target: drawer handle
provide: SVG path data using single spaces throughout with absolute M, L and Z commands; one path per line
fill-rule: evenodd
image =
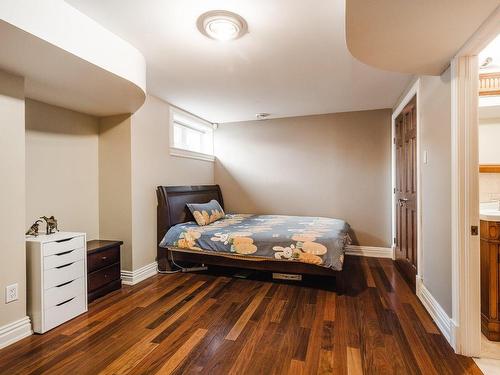
M 73 282 L 74 281 L 76 280 L 72 280 L 67 282 L 66 282 L 59 285 L 56 285 L 57 288 L 67 285 Z
M 106 256 L 102 256 L 101 259 L 101 260 L 105 260 L 108 258 Z
M 69 241 L 73 239 L 74 238 L 68 238 L 66 239 L 57 240 L 54 242 L 60 243 Z
M 75 263 L 76 262 L 72 262 L 67 264 L 55 267 L 58 269 L 61 269 L 69 266 Z
M 77 297 L 73 297 L 65 301 L 58 304 L 55 305 L 57 306 L 61 306 L 71 301 Z
M 54 255 L 60 256 L 68 254 L 74 251 L 75 250 L 68 250 L 70 251 L 67 251 L 60 253 Z

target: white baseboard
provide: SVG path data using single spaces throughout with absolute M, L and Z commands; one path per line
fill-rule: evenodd
M 134 285 L 148 278 L 157 274 L 157 261 L 147 265 L 134 271 L 121 270 L 121 275 L 122 283 L 126 285 Z M 346 254 L 350 255 L 371 257 L 392 258 L 393 252 L 391 248 L 374 247 L 360 246 L 348 245 L 346 248 Z
M 23 318 L 0 327 L 0 349 L 5 347 L 13 343 L 33 334 L 29 316 L 26 316 Z
M 456 330 L 455 324 L 447 314 L 441 306 L 425 286 L 422 279 L 417 275 L 416 284 L 416 292 L 417 296 L 420 300 L 446 339 L 454 349 L 455 346 Z
M 134 271 L 121 270 L 121 275 L 122 283 L 126 285 L 134 285 L 148 278 L 157 274 L 157 262 L 152 262 L 154 263 L 149 264 Z
M 392 248 L 363 246 L 347 245 L 345 253 L 349 255 L 369 257 L 389 258 L 393 259 L 393 252 Z

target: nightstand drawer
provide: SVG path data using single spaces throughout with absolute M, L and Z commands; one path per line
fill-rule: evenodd
M 89 273 L 111 265 L 120 261 L 120 246 L 116 246 L 105 250 L 93 253 L 88 255 L 87 260 L 87 268 Z
M 43 256 L 47 256 L 55 254 L 62 253 L 67 251 L 85 247 L 85 242 L 83 236 L 78 236 L 73 238 L 50 242 L 43 244 Z
M 85 274 L 85 265 L 83 260 L 79 261 L 73 262 L 63 265 L 53 269 L 45 270 L 44 279 L 44 289 L 46 290 L 56 286 L 81 277 Z
M 44 309 L 46 310 L 71 298 L 85 293 L 85 284 L 84 278 L 78 278 L 78 279 L 67 282 L 59 286 L 54 287 L 49 289 L 45 291 L 44 296 Z
M 83 260 L 85 253 L 84 248 L 80 248 L 78 249 L 70 250 L 60 253 L 48 256 L 45 256 L 43 260 L 44 264 L 44 269 L 52 269 L 63 265 L 81 260 Z
M 50 308 L 45 311 L 45 318 L 44 325 L 45 331 L 49 330 L 79 315 L 86 311 L 86 297 L 82 294 L 77 296 L 70 298 Z
M 111 282 L 112 281 L 120 279 L 120 263 L 116 263 L 110 266 L 94 272 L 88 275 L 88 292 L 91 292 Z

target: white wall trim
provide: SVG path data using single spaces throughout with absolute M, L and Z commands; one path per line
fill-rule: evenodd
M 479 226 L 478 157 L 478 121 L 477 117 L 478 95 L 478 65 L 477 56 L 461 56 L 453 59 L 451 64 L 452 78 L 451 106 L 452 114 L 452 182 L 452 289 L 453 319 L 458 325 L 459 329 L 455 349 L 459 354 L 470 356 L 480 356 L 480 275 L 479 236 L 471 236 L 471 225 Z
M 122 283 L 126 285 L 134 285 L 144 280 L 157 274 L 157 262 L 152 262 L 154 263 L 149 264 L 134 271 L 121 270 Z
M 477 91 L 478 81 L 478 67 L 477 56 L 487 43 L 495 38 L 500 31 L 500 6 L 491 15 L 466 43 L 451 61 L 452 97 L 451 109 L 452 127 L 451 141 L 452 153 L 452 218 L 452 321 L 457 325 L 454 348 L 457 353 L 468 356 L 479 356 L 481 348 L 480 309 L 480 271 L 479 238 L 471 235 L 470 225 L 479 225 L 478 162 L 478 141 L 477 137 L 478 127 L 477 113 L 478 99 Z
M 396 177 L 396 147 L 394 140 L 396 136 L 395 125 L 395 121 L 398 116 L 414 96 L 416 96 L 417 142 L 417 201 L 417 244 L 418 276 L 423 277 L 423 260 L 422 235 L 422 202 L 421 169 L 421 135 L 420 112 L 420 77 L 413 84 L 393 112 L 391 122 L 392 129 L 391 133 L 392 167 L 392 184 L 391 188 L 392 206 L 392 237 L 391 241 L 394 248 L 394 255 L 396 245 L 394 241 L 396 237 L 396 204 L 395 199 Z
M 29 316 L 22 317 L 23 318 L 0 327 L 0 349 L 5 347 L 33 334 Z
M 351 245 L 347 245 L 345 254 L 349 255 L 358 256 L 371 257 L 388 258 L 393 259 L 393 249 L 389 247 L 390 248 L 382 247 L 359 246 Z
M 416 283 L 416 292 L 417 296 L 420 300 L 440 330 L 443 335 L 453 348 L 454 346 L 455 334 L 456 328 L 454 323 L 452 320 L 426 287 L 425 286 L 421 277 L 417 276 Z
M 215 161 L 215 157 L 216 156 L 207 154 L 195 152 L 193 151 L 181 149 L 171 146 L 170 149 L 170 154 L 171 156 L 188 158 L 206 161 L 213 162 Z
M 134 285 L 144 280 L 157 274 L 157 261 L 147 265 L 134 271 L 121 270 L 121 275 L 122 283 L 126 285 Z M 370 257 L 388 258 L 392 259 L 393 255 L 393 248 L 361 246 L 349 245 L 346 248 L 346 254 L 348 255 Z

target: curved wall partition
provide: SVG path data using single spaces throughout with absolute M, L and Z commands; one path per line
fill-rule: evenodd
M 61 0 L 38 1 L 34 0 L 9 0 L 0 2 L 0 34 L 2 42 L 2 54 L 0 54 L 0 69 L 25 77 L 25 95 L 34 99 L 82 112 L 100 116 L 134 112 L 144 103 L 146 92 L 146 62 L 141 53 L 131 45 L 104 28 L 88 17 Z
M 387 0 L 368 1 L 364 0 L 346 0 L 346 43 L 353 56 L 365 63 L 381 69 L 405 73 L 417 74 L 440 75 L 446 68 L 454 55 L 494 10 L 498 5 L 498 0 L 469 1 L 465 0 L 415 1 Z

